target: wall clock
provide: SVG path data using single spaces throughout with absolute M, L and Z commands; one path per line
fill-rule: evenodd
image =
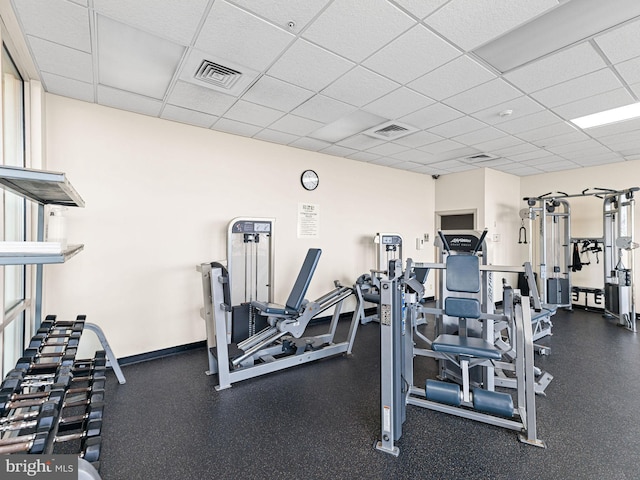
M 312 170 L 305 170 L 301 176 L 301 182 L 303 187 L 307 190 L 311 191 L 317 188 L 319 184 L 319 178 L 316 172 Z

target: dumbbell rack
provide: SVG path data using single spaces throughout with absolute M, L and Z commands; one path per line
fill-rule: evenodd
M 80 314 L 75 321 L 58 321 L 55 315 L 48 315 L 13 370 L 9 372 L 0 386 L 0 454 L 22 453 L 35 454 L 78 454 L 84 461 L 89 462 L 97 469 L 100 455 L 106 362 L 105 351 L 98 351 L 92 359 L 76 359 L 78 344 L 85 326 L 86 317 Z

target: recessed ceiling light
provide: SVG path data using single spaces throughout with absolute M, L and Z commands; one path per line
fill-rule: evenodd
M 540 58 L 594 36 L 640 15 L 640 2 L 636 0 L 573 0 L 562 3 L 548 12 L 480 47 L 472 52 L 483 59 L 499 71 L 505 73 Z
M 570 120 L 574 124 L 580 128 L 585 129 L 618 122 L 640 117 L 640 102 L 592 114 Z

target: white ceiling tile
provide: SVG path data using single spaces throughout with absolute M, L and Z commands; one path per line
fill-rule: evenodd
M 167 98 L 167 103 L 193 110 L 211 114 L 217 116 L 221 116 L 236 100 L 234 97 L 220 93 L 214 90 L 184 82 L 178 80 Z
M 617 154 L 613 153 L 608 154 L 604 154 L 591 157 L 583 157 L 572 159 L 573 162 L 579 165 L 585 166 L 600 165 L 604 164 L 615 163 L 623 161 L 623 158 Z
M 522 144 L 523 142 L 519 139 L 513 136 L 505 136 L 492 140 L 478 143 L 473 146 L 483 152 L 493 153 L 494 150 L 502 149 Z
M 288 23 L 293 21 L 296 25 L 290 30 L 295 33 L 299 33 L 325 6 L 331 0 L 288 0 L 284 2 L 269 2 L 250 0 L 229 0 L 229 1 L 245 9 L 249 10 L 279 26 L 289 29 Z
M 264 129 L 258 133 L 253 136 L 253 138 L 267 141 L 279 144 L 286 145 L 295 141 L 301 137 L 273 130 L 268 129 Z
M 408 171 L 412 171 L 425 165 L 409 161 L 405 161 L 397 164 L 394 164 L 390 167 L 397 169 L 405 170 Z
M 34 37 L 28 37 L 31 48 L 35 56 L 37 65 L 41 72 L 46 72 L 81 81 L 91 83 L 93 82 L 93 65 L 91 55 L 87 53 Z
M 314 95 L 314 92 L 302 88 L 265 75 L 252 85 L 250 89 L 243 95 L 243 99 L 254 103 L 287 112 L 293 109 Z
M 619 89 L 592 96 L 584 99 L 554 108 L 554 112 L 568 120 L 610 109 L 634 103 L 635 99 L 629 94 L 628 90 L 620 87 Z
M 604 145 L 601 145 L 583 150 L 570 152 L 566 152 L 562 153 L 562 156 L 567 159 L 574 161 L 585 158 L 618 156 L 608 148 Z
M 553 107 L 565 104 L 601 93 L 613 90 L 622 87 L 622 85 L 618 78 L 610 69 L 606 68 L 562 83 L 539 91 L 530 95 L 543 104 L 548 107 Z
M 442 102 L 466 113 L 470 114 L 502 103 L 523 95 L 516 89 L 501 79 L 495 79 L 454 96 L 450 97 Z
M 266 127 L 284 115 L 282 112 L 277 110 L 248 102 L 243 100 L 239 100 L 223 115 L 227 118 L 241 122 Z
M 590 128 L 587 130 L 590 136 L 597 138 L 606 137 L 611 135 L 615 135 L 620 133 L 631 132 L 638 130 L 640 130 L 640 118 L 636 118 L 621 122 L 605 125 L 598 127 Z
M 362 67 L 358 66 L 341 77 L 322 91 L 322 94 L 349 104 L 360 107 L 373 101 L 385 95 L 398 88 L 400 85 L 375 73 Z
M 394 158 L 386 157 L 381 157 L 370 162 L 368 163 L 384 166 L 391 166 L 397 164 L 402 163 L 402 161 Z
M 451 140 L 445 139 L 440 141 L 419 147 L 419 149 L 428 153 L 435 154 L 439 154 L 444 153 L 464 147 L 466 146 L 458 142 Z
M 490 153 L 509 158 L 513 155 L 539 150 L 539 147 L 536 146 L 529 143 L 522 142 L 520 144 L 502 148 L 496 149 Z
M 25 34 L 32 35 L 69 47 L 86 52 L 91 52 L 91 40 L 89 26 L 89 14 L 88 9 L 79 5 L 62 0 L 32 0 L 12 2 L 23 27 Z
M 417 25 L 399 37 L 369 58 L 364 62 L 365 66 L 398 82 L 405 84 L 417 78 L 459 56 L 460 52 L 442 39 L 421 25 Z
M 441 175 L 449 173 L 447 171 L 442 169 L 436 168 L 430 165 L 425 165 L 427 166 L 424 166 L 414 170 L 415 173 L 419 173 L 427 175 Z
M 163 99 L 185 50 L 182 46 L 159 37 L 150 34 L 98 14 L 97 22 L 99 83 L 116 88 L 159 99 Z
M 354 64 L 338 56 L 308 42 L 298 39 L 268 71 L 268 74 L 275 77 L 314 91 L 319 91 L 351 69 Z
M 491 125 L 495 125 L 499 127 L 502 123 L 508 122 L 518 118 L 538 112 L 544 109 L 541 105 L 527 96 L 523 96 L 509 100 L 505 102 L 474 113 L 471 116 Z M 499 114 L 507 110 L 511 110 L 512 114 L 503 116 Z
M 216 121 L 218 117 L 200 112 L 195 111 L 171 105 L 166 105 L 162 111 L 161 118 L 174 121 L 197 126 L 208 128 Z
M 522 176 L 526 176 L 535 175 L 543 173 L 542 171 L 538 169 L 533 167 L 523 166 L 514 166 L 518 164 L 515 164 L 504 167 L 503 171 L 509 173 L 513 175 Z M 502 169 L 503 167 L 498 167 L 498 169 Z
M 452 166 L 447 169 L 450 173 L 455 173 L 472 170 L 478 169 L 479 167 L 462 163 L 460 165 Z
M 410 83 L 408 86 L 417 91 L 437 100 L 442 100 L 456 94 L 496 78 L 497 76 L 467 56 L 461 56 L 456 59 L 421 77 Z
M 552 137 L 572 133 L 577 130 L 566 122 L 557 122 L 544 127 L 528 130 L 524 132 L 520 132 L 516 134 L 517 137 L 527 141 L 538 141 Z
M 533 62 L 505 75 L 505 78 L 528 93 L 534 92 L 601 69 L 606 67 L 604 60 L 589 43 L 582 43 L 575 46 Z
M 390 0 L 394 3 L 398 5 L 417 17 L 423 20 L 428 15 L 434 12 L 438 8 L 450 0 Z
M 512 134 L 516 134 L 538 128 L 544 127 L 550 124 L 559 123 L 561 119 L 546 109 L 523 117 L 517 118 L 502 123 L 498 126 L 502 130 Z
M 405 136 L 394 141 L 394 142 L 408 147 L 415 148 L 419 147 L 442 140 L 443 138 L 437 135 L 424 131 L 418 131 L 418 132 Z
M 476 0 L 453 0 L 433 14 L 426 18 L 425 22 L 464 49 L 468 51 L 497 37 L 554 7 L 559 3 L 555 0 L 511 0 L 507 2 L 496 0 L 487 0 L 480 2 Z
M 640 55 L 640 21 L 636 21 L 625 24 L 621 27 L 612 30 L 599 36 L 595 37 L 595 41 L 603 52 L 612 63 L 615 64 Z
M 400 118 L 401 121 L 421 129 L 427 129 L 442 124 L 464 115 L 462 113 L 447 106 L 440 103 L 436 103 Z
M 72 98 L 88 102 L 94 102 L 94 88 L 92 84 L 44 72 L 42 74 L 42 79 L 46 91 L 50 93 Z
M 69 0 L 72 1 L 74 3 L 87 7 L 88 5 L 88 0 Z
M 629 161 L 636 161 L 640 160 L 640 152 L 636 153 L 630 154 L 629 155 L 625 155 L 624 160 Z
M 598 141 L 589 138 L 583 135 L 583 139 L 575 142 L 562 142 L 555 145 L 544 146 L 549 151 L 561 156 L 573 152 L 581 152 L 590 150 L 594 148 L 599 149 L 605 149 Z
M 573 132 L 545 139 L 533 141 L 531 143 L 542 148 L 559 147 L 557 146 L 580 142 L 589 138 L 588 136 L 578 130 Z
M 466 146 L 463 146 L 459 148 L 454 148 L 450 150 L 443 151 L 439 153 L 435 153 L 434 156 L 438 161 L 441 161 L 453 159 L 462 159 L 466 162 L 468 161 L 468 157 L 476 155 L 483 152 L 481 152 L 475 148 Z M 425 150 L 429 146 L 420 148 L 421 150 Z
M 313 120 L 325 123 L 330 123 L 356 110 L 353 106 L 338 101 L 322 95 L 316 95 L 292 111 L 292 113 Z
M 310 138 L 302 138 L 295 141 L 289 145 L 295 147 L 313 151 L 318 151 L 331 145 L 327 142 Z
M 573 162 L 569 161 L 565 161 L 559 160 L 560 161 L 550 163 L 546 163 L 542 165 L 536 167 L 545 172 L 551 172 L 575 169 L 577 165 Z
M 360 62 L 408 29 L 417 22 L 394 6 L 387 2 L 355 2 L 343 0 L 336 0 L 313 22 L 303 34 L 303 37 L 312 41 L 355 62 Z
M 429 132 L 440 136 L 449 138 L 485 128 L 487 125 L 469 116 L 465 116 L 437 126 L 430 129 Z
M 387 156 L 385 155 L 394 155 L 401 152 L 408 150 L 408 147 L 390 142 L 382 144 L 366 150 L 371 153 Z
M 411 90 L 405 87 L 402 87 L 368 104 L 361 109 L 392 120 L 403 116 L 425 107 L 434 103 L 432 99 Z
M 356 110 L 346 115 L 341 117 L 333 122 L 327 124 L 315 131 L 309 134 L 311 137 L 334 143 L 380 125 L 386 121 L 386 119 L 370 113 L 360 110 Z
M 474 146 L 481 143 L 507 136 L 507 134 L 497 129 L 491 127 L 487 127 L 482 129 L 456 136 L 452 137 L 452 140 L 456 141 L 465 145 Z
M 270 125 L 270 129 L 272 129 L 298 136 L 305 136 L 323 126 L 323 124 L 312 120 L 293 115 L 285 115 Z
M 635 83 L 631 85 L 630 86 L 630 87 L 633 93 L 638 97 L 640 97 L 640 83 Z
M 214 130 L 220 131 L 237 135 L 251 137 L 260 131 L 263 128 L 261 127 L 244 123 L 224 118 L 220 118 L 211 128 Z
M 618 133 L 604 137 L 598 137 L 600 142 L 606 145 L 614 145 L 624 143 L 635 140 L 639 140 L 640 136 L 637 131 L 627 131 Z
M 134 1 L 126 0 L 93 0 L 94 7 L 97 12 L 146 31 L 186 46 L 190 45 L 194 38 L 195 33 L 207 6 L 209 0 L 169 1 L 163 1 L 160 6 L 158 0 L 138 0 Z
M 416 149 L 412 149 L 410 150 L 406 150 L 392 155 L 393 157 L 403 161 L 417 163 L 421 165 L 432 163 L 434 159 L 433 155 L 423 151 Z
M 146 115 L 154 116 L 158 116 L 162 107 L 162 102 L 158 100 L 100 85 L 97 87 L 97 103 L 103 105 Z
M 614 143 L 606 143 L 606 146 L 617 152 L 621 152 L 631 150 L 636 150 L 640 148 L 640 138 L 634 138 L 627 141 L 621 141 Z
M 615 65 L 616 69 L 627 83 L 632 84 L 640 82 L 640 56 L 632 59 Z
M 295 38 L 293 34 L 275 26 L 259 18 L 223 1 L 217 1 L 213 5 L 202 27 L 195 44 L 196 48 L 256 70 L 261 71 L 268 67 L 284 50 Z
M 557 157 L 552 153 L 542 149 L 538 149 L 533 151 L 514 155 L 509 155 L 509 159 L 515 162 L 520 162 L 525 163 L 529 165 L 535 165 L 541 163 L 546 163 L 550 161 L 554 161 Z
M 357 150 L 364 150 L 369 149 L 382 144 L 387 141 L 375 138 L 374 138 L 364 134 L 357 134 L 337 142 L 338 145 L 343 146 Z
M 340 156 L 345 157 L 352 154 L 357 153 L 356 150 L 351 149 L 344 147 L 336 145 L 332 145 L 320 151 L 324 153 L 336 156 Z
M 455 159 L 450 159 L 452 160 L 449 160 L 438 162 L 431 165 L 435 167 L 448 170 L 453 168 L 462 167 L 468 167 L 469 165 L 459 160 Z
M 486 160 L 479 162 L 475 165 L 479 167 L 484 167 L 495 168 L 501 166 L 509 165 L 513 162 L 509 159 L 505 158 L 499 158 L 487 160 Z
M 356 153 L 349 155 L 348 158 L 357 160 L 362 161 L 369 162 L 374 160 L 380 158 L 380 155 L 373 154 L 368 152 L 356 152 Z

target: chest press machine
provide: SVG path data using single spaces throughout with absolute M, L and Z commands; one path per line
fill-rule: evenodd
M 231 343 L 227 331 L 227 317 L 230 313 L 229 273 L 221 263 L 202 264 L 199 268 L 203 275 L 203 286 L 209 367 L 208 375 L 218 374 L 217 390 L 228 388 L 233 383 L 320 359 L 344 353 L 351 354 L 358 324 L 357 309 L 353 316 L 346 340 L 334 344 L 336 331 L 343 301 L 353 294 L 353 290 L 336 282 L 333 290 L 313 301 L 305 300 L 306 295 L 321 254 L 321 249 L 309 249 L 286 303 L 282 305 L 256 300 L 251 301 L 250 308 L 266 319 L 267 327 L 237 343 Z M 330 308 L 335 307 L 327 334 L 302 337 L 311 319 Z
M 381 282 L 380 322 L 381 326 L 381 440 L 377 442 L 375 449 L 398 456 L 399 452 L 395 442 L 400 439 L 409 404 L 518 431 L 522 442 L 544 448 L 544 442 L 537 438 L 535 402 L 535 374 L 530 299 L 507 285 L 503 291 L 503 313 L 489 313 L 477 297 L 481 290 L 481 271 L 493 271 L 524 272 L 532 277 L 531 266 L 526 264 L 524 268 L 514 267 L 480 266 L 478 255 L 468 254 L 447 256 L 444 264 L 415 264 L 409 259 L 404 273 L 400 261 L 390 261 L 387 279 Z M 481 336 L 473 336 L 467 326 L 468 321 L 489 325 L 504 322 L 511 332 L 511 360 L 515 376 L 515 395 L 495 390 L 494 366 L 503 359 L 505 353 L 496 343 L 491 328 L 482 328 Z M 420 305 L 420 299 L 424 291 L 422 285 L 416 285 L 414 271 L 418 268 L 440 269 L 446 278 L 446 290 L 451 294 L 440 301 L 439 308 L 430 308 Z M 453 364 L 460 375 L 452 382 L 427 379 L 424 388 L 414 385 L 414 361 L 422 357 L 434 358 L 451 371 Z M 418 330 L 418 313 L 435 314 L 440 320 L 446 316 L 457 319 L 457 329 L 439 334 L 433 341 L 428 341 L 429 349 L 417 347 L 416 340 L 426 339 Z

